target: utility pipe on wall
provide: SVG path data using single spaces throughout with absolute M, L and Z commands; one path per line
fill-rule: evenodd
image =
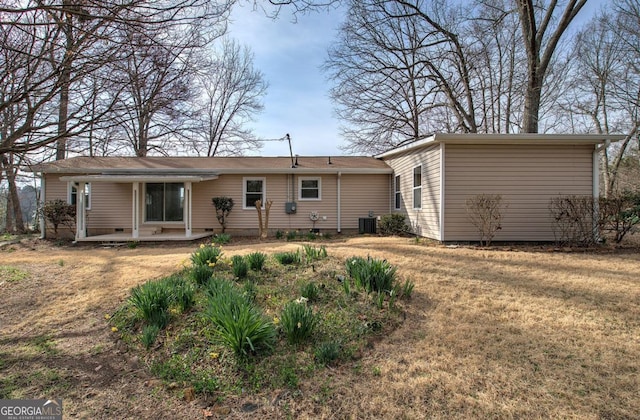
M 341 172 L 338 172 L 337 175 L 337 232 L 341 234 Z

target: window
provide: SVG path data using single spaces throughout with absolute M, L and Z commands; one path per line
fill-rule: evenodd
M 299 200 L 321 200 L 321 178 L 316 177 L 314 178 L 299 178 Z
M 400 179 L 400 175 L 396 175 L 398 176 L 395 176 L 394 185 L 394 199 L 395 197 L 394 205 L 394 209 L 396 210 L 400 210 L 401 208 L 401 198 Z
M 250 209 L 255 208 L 255 204 L 257 200 L 261 200 L 263 209 L 264 208 L 266 193 L 266 185 L 265 178 L 243 178 L 243 209 Z
M 77 205 L 77 197 L 78 183 L 70 183 L 68 193 L 68 203 L 72 205 Z M 84 200 L 85 198 L 85 207 L 88 211 L 91 207 L 91 183 L 85 183 L 84 191 L 85 195 Z
M 422 209 L 422 166 L 418 166 L 413 169 L 413 209 Z
M 184 220 L 184 205 L 185 189 L 183 183 L 146 183 L 146 193 L 145 208 L 146 206 L 145 219 L 148 222 L 179 222 Z

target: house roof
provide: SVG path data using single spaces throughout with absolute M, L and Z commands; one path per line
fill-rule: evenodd
M 375 156 L 376 158 L 383 159 L 404 152 L 440 143 L 447 144 L 456 144 L 511 145 L 534 145 L 538 146 L 559 145 L 596 145 L 608 142 L 615 142 L 624 139 L 626 135 L 620 134 L 616 135 L 594 134 L 539 134 L 535 133 L 501 134 L 451 133 L 436 133 L 420 139 L 404 144 Z
M 292 159 L 288 157 L 88 157 L 82 156 L 42 164 L 33 168 L 34 172 L 69 174 L 90 174 L 110 176 L 157 175 L 174 175 L 178 176 L 195 175 L 212 177 L 222 174 L 243 174 L 296 173 L 300 174 L 309 173 L 355 173 L 378 174 L 392 173 L 392 169 L 384 161 L 371 157 L 354 157 L 350 156 L 324 157 L 307 157 L 299 156 L 293 159 L 296 164 L 292 166 Z

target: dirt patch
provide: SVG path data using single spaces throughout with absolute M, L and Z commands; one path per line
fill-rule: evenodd
M 196 244 L 103 248 L 99 246 L 56 247 L 47 242 L 33 241 L 5 246 L 0 252 L 0 265 L 15 267 L 29 274 L 16 282 L 0 278 L 2 301 L 0 308 L 0 382 L 3 398 L 63 398 L 66 418 L 282 418 L 374 418 L 529 417 L 632 418 L 640 412 L 637 396 L 640 360 L 640 256 L 636 250 L 585 252 L 565 252 L 551 248 L 500 247 L 488 250 L 469 247 L 448 248 L 403 238 L 358 237 L 326 243 L 330 255 L 346 258 L 356 255 L 381 257 L 400 267 L 399 273 L 417 283 L 404 326 L 377 342 L 355 362 L 319 372 L 312 382 L 303 382 L 298 390 L 283 390 L 267 395 L 230 395 L 222 403 L 197 398 L 190 403 L 181 398 L 180 390 L 166 389 L 148 373 L 146 365 L 117 341 L 104 315 L 112 313 L 127 297 L 131 286 L 174 272 L 195 248 Z M 298 249 L 299 244 L 283 242 L 259 243 L 244 242 L 225 246 L 226 255 Z

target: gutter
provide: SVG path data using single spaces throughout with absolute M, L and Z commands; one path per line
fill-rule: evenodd
M 341 234 L 341 178 L 342 172 L 338 171 L 337 174 L 337 232 Z
M 40 175 L 41 182 L 40 195 L 39 199 L 40 203 L 40 210 L 42 210 L 44 206 L 45 202 L 46 195 L 45 184 L 45 176 L 43 172 Z M 44 215 L 41 212 L 40 217 L 39 223 L 40 227 L 40 239 L 46 239 L 46 223 Z

